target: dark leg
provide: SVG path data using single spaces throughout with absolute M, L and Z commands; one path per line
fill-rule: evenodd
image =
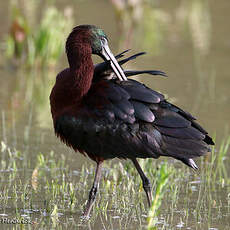
M 100 180 L 101 176 L 101 172 L 102 166 L 103 161 L 99 161 L 97 164 L 95 175 L 94 182 L 92 187 L 89 193 L 89 198 L 86 205 L 85 210 L 83 214 L 83 218 L 84 217 L 88 218 L 91 210 L 95 201 L 96 196 L 99 185 Z
M 149 206 L 151 206 L 152 201 L 151 186 L 149 179 L 146 177 L 137 160 L 136 159 L 135 157 L 134 159 L 132 159 L 133 162 L 142 180 L 143 186 L 144 189 L 146 193 Z

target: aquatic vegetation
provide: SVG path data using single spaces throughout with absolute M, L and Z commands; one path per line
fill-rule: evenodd
M 65 41 L 66 35 L 71 29 L 73 25 L 70 15 L 65 15 L 57 10 L 57 8 L 51 7 L 47 8 L 41 21 L 39 28 L 35 31 L 33 35 L 28 38 L 28 61 L 29 65 L 33 65 L 35 61 L 41 64 L 41 66 L 48 65 L 54 65 L 58 60 L 61 56 L 64 50 L 63 41 Z
M 18 14 L 12 22 L 11 31 L 6 40 L 6 55 L 9 59 L 13 59 L 15 57 L 18 59 L 23 59 L 27 66 L 31 67 L 35 65 L 41 67 L 50 66 L 54 66 L 57 62 L 63 53 L 64 49 L 63 45 L 67 34 L 71 29 L 73 25 L 72 16 L 72 12 L 70 8 L 66 8 L 64 12 L 58 11 L 55 7 L 51 7 L 46 8 L 43 15 L 39 25 L 36 28 L 29 24 L 29 20 L 21 14 Z
M 169 177 L 170 173 L 171 174 L 167 164 L 165 162 L 164 164 L 160 166 L 160 168 L 157 173 L 157 175 L 155 179 L 157 181 L 156 186 L 155 193 L 154 191 L 153 201 L 151 206 L 149 212 L 147 220 L 147 229 L 149 230 L 154 229 L 155 226 L 157 221 L 157 212 L 161 204 L 162 200 L 164 197 L 165 188 L 167 184 Z
M 91 218 L 88 224 L 93 228 L 95 222 L 99 220 L 102 224 L 118 229 L 133 229 L 134 224 L 139 229 L 167 229 L 167 225 L 173 228 L 176 218 L 181 228 L 191 226 L 194 222 L 198 223 L 199 229 L 203 229 L 207 225 L 211 228 L 220 218 L 223 222 L 229 218 L 230 212 L 221 213 L 222 210 L 230 209 L 229 188 L 230 182 L 229 171 L 225 175 L 226 165 L 225 161 L 228 157 L 230 138 L 226 138 L 215 153 L 213 152 L 207 160 L 202 160 L 200 164 L 200 170 L 195 172 L 183 166 L 178 169 L 176 161 L 140 160 L 141 165 L 153 182 L 153 194 L 154 200 L 150 209 L 148 210 L 141 181 L 138 174 L 129 161 L 117 162 L 107 162 L 103 169 L 99 198 L 96 202 Z M 5 141 L 1 141 L 0 176 L 2 183 L 0 187 L 0 196 L 1 202 L 0 213 L 10 217 L 13 209 L 17 219 L 27 219 L 40 227 L 55 226 L 58 222 L 62 227 L 87 226 L 80 218 L 84 206 L 82 200 L 87 198 L 89 189 L 94 177 L 94 167 L 85 163 L 79 171 L 69 168 L 68 160 L 65 155 L 61 155 L 57 158 L 53 151 L 47 154 L 38 153 L 36 159 L 29 159 L 27 153 L 19 151 L 7 145 Z M 222 196 L 216 191 L 222 191 L 226 196 Z M 216 216 L 216 209 L 219 210 L 219 216 Z
M 25 19 L 22 15 L 18 15 L 13 21 L 10 29 L 10 33 L 7 39 L 6 40 L 6 57 L 9 58 L 14 58 L 12 57 L 18 58 L 22 58 L 24 51 L 25 53 L 26 43 L 26 38 L 28 34 L 27 27 Z

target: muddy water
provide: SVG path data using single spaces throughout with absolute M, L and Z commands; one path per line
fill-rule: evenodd
M 110 39 L 110 45 L 115 54 L 127 48 L 132 48 L 131 53 L 142 51 L 147 51 L 146 55 L 129 64 L 127 68 L 140 69 L 158 69 L 164 71 L 168 74 L 168 78 L 144 76 L 137 78 L 152 88 L 156 89 L 165 94 L 173 102 L 192 113 L 209 132 L 212 136 L 216 136 L 217 147 L 223 138 L 229 135 L 230 115 L 230 88 L 229 66 L 230 56 L 229 25 L 230 17 L 229 13 L 230 1 L 205 1 L 154 1 L 148 5 L 141 5 L 140 11 L 128 13 L 122 12 L 119 16 L 110 1 L 72 1 L 68 0 L 65 4 L 61 1 L 56 2 L 57 8 L 62 9 L 67 6 L 72 7 L 75 24 L 93 24 L 100 25 L 107 33 Z M 57 140 L 53 133 L 49 104 L 49 93 L 54 82 L 56 73 L 67 65 L 65 57 L 59 63 L 57 69 L 44 71 L 36 70 L 24 70 L 7 60 L 1 54 L 0 61 L 0 100 L 1 116 L 0 137 L 10 146 L 30 153 L 31 159 L 35 159 L 38 152 L 46 153 L 53 150 L 58 158 L 61 153 L 67 156 L 69 167 L 73 169 L 80 169 L 82 164 L 88 160 L 80 155 L 76 155 Z M 0 19 L 1 23 L 0 34 L 1 42 L 9 29 L 11 6 L 9 1 L 0 1 Z M 38 23 L 44 6 L 38 5 L 37 15 L 34 19 L 34 24 Z M 219 229 L 226 226 L 225 222 L 223 226 L 218 225 Z

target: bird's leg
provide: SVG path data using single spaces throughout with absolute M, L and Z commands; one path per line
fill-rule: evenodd
M 132 159 L 132 160 L 142 180 L 143 186 L 144 189 L 146 193 L 149 206 L 150 208 L 152 201 L 151 186 L 149 179 L 146 177 L 136 158 Z
M 93 185 L 89 193 L 89 198 L 86 205 L 85 210 L 83 214 L 83 217 L 88 218 L 91 210 L 95 201 L 96 196 L 99 185 L 100 180 L 101 176 L 101 172 L 102 166 L 103 161 L 99 161 L 98 163 L 97 161 L 96 173 L 95 171 L 95 176 L 94 180 Z

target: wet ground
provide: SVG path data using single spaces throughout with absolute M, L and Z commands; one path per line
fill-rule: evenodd
M 128 65 L 127 69 L 158 69 L 167 73 L 168 78 L 145 76 L 137 78 L 148 86 L 165 94 L 174 103 L 191 112 L 216 140 L 216 149 L 214 155 L 219 153 L 221 144 L 229 135 L 230 115 L 230 80 L 229 76 L 230 44 L 229 15 L 230 3 L 224 0 L 217 2 L 213 0 L 199 1 L 148 1 L 128 12 L 120 9 L 119 13 L 112 1 L 86 1 L 69 0 L 64 3 L 60 1 L 53 1 L 60 11 L 68 7 L 73 10 L 73 20 L 75 25 L 84 24 L 93 24 L 98 25 L 105 30 L 110 40 L 110 46 L 115 54 L 131 47 L 130 53 L 146 51 L 146 55 L 137 59 Z M 12 1 L 0 1 L 0 17 L 1 21 L 0 34 L 1 43 L 0 72 L 0 107 L 1 111 L 0 140 L 10 148 L 13 153 L 2 153 L 1 159 L 13 170 L 15 166 L 10 164 L 12 154 L 17 163 L 17 175 L 12 176 L 9 172 L 4 170 L 4 163 L 1 164 L 1 192 L 2 195 L 9 184 L 9 200 L 7 204 L 0 203 L 0 217 L 14 218 L 17 209 L 17 216 L 28 215 L 32 212 L 32 220 L 43 225 L 31 225 L 46 228 L 46 224 L 54 229 L 59 221 L 51 219 L 44 220 L 45 199 L 41 194 L 46 194 L 48 180 L 51 185 L 53 180 L 59 185 L 61 175 L 67 175 L 67 181 L 77 187 L 78 201 L 74 211 L 69 210 L 63 200 L 63 207 L 57 207 L 60 209 L 61 229 L 66 227 L 73 228 L 78 227 L 88 229 L 129 229 L 144 228 L 147 208 L 143 190 L 140 196 L 132 195 L 133 199 L 143 199 L 141 207 L 129 220 L 116 212 L 116 207 L 111 207 L 106 214 L 97 214 L 90 224 L 79 224 L 79 217 L 90 186 L 80 181 L 89 177 L 89 184 L 92 183 L 93 163 L 79 154 L 74 153 L 57 140 L 53 133 L 49 104 L 49 94 L 57 73 L 67 65 L 64 53 L 56 68 L 38 69 L 27 69 L 11 60 L 7 60 L 4 55 L 4 40 L 9 30 L 12 14 Z M 229 171 L 230 159 L 228 152 L 223 160 L 225 167 L 225 176 L 212 185 L 209 190 L 204 186 L 205 170 L 194 174 L 175 162 L 175 167 L 178 171 L 178 180 L 180 184 L 180 192 L 171 209 L 166 204 L 171 202 L 171 196 L 167 194 L 160 210 L 158 229 L 230 229 L 229 185 L 226 179 L 230 177 Z M 34 189 L 30 180 L 38 164 L 42 172 L 40 176 L 44 176 L 47 180 L 39 179 L 39 187 L 33 198 L 28 199 L 36 204 L 31 211 L 21 202 L 16 203 L 12 192 L 15 182 L 22 181 L 21 188 L 25 188 L 25 184 Z M 42 12 L 48 3 L 37 4 L 33 2 L 21 1 L 25 14 L 30 14 L 30 4 L 35 4 L 33 22 L 34 26 L 38 24 L 42 16 Z M 38 157 L 40 153 L 55 163 L 52 167 L 47 161 L 43 165 Z M 113 194 L 106 195 L 105 190 L 102 189 L 100 196 L 106 196 L 106 203 L 110 200 Z M 129 207 L 120 207 L 123 201 L 119 201 L 117 210 L 124 210 Z M 130 201 L 131 207 L 138 205 L 135 201 Z M 63 168 L 58 163 L 62 158 L 64 163 Z M 197 201 L 200 205 L 199 216 L 197 212 Z M 109 167 L 107 166 L 104 173 L 109 175 Z M 89 170 L 81 169 L 84 163 Z M 189 201 L 185 201 L 184 196 L 189 196 Z M 85 172 L 88 176 L 84 177 L 80 172 Z M 198 160 L 198 164 L 204 167 L 203 163 Z M 8 226 L 0 224 L 1 229 Z M 221 167 L 216 163 L 213 168 Z M 25 193 L 18 191 L 18 196 Z M 14 148 L 21 152 L 16 154 Z M 49 156 L 52 150 L 54 155 Z M 54 169 L 62 169 L 60 172 Z

